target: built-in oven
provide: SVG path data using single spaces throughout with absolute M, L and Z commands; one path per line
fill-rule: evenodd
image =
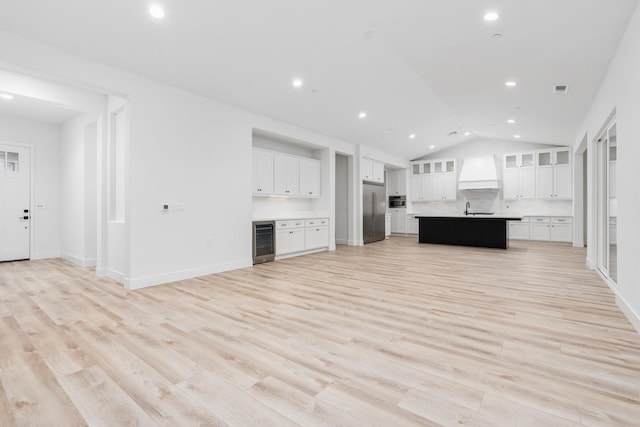
M 276 236 L 275 229 L 275 221 L 253 221 L 253 264 L 256 264 L 273 261 L 275 258 L 275 247 L 276 243 L 275 240 Z
M 389 208 L 406 208 L 406 196 L 389 196 Z

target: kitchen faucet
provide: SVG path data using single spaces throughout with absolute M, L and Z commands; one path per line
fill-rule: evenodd
M 464 213 L 466 217 L 469 213 L 470 205 L 470 203 L 471 202 L 467 201 L 465 206 L 465 210 Z

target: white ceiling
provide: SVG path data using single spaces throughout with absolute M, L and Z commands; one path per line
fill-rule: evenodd
M 7 117 L 34 121 L 57 125 L 59 125 L 69 120 L 78 114 L 78 111 L 64 108 L 57 104 L 14 94 L 14 98 L 9 101 L 0 98 L 0 117 Z
M 79 1 L 75 0 L 32 0 L 3 2 L 0 29 L 210 97 L 354 143 L 364 143 L 408 159 L 427 155 L 432 144 L 441 149 L 473 137 L 512 139 L 514 134 L 522 134 L 522 140 L 553 144 L 571 144 L 601 82 L 638 0 L 325 0 L 157 0 L 167 8 L 167 16 L 161 23 L 147 16 L 148 0 Z M 482 17 L 488 9 L 500 12 L 499 21 L 487 24 Z M 569 84 L 569 92 L 562 96 L 551 93 L 555 84 Z M 305 86 L 296 90 L 290 85 L 294 77 L 302 78 Z M 512 78 L 519 86 L 509 90 L 503 83 Z M 369 113 L 365 121 L 356 117 L 361 110 Z M 505 123 L 510 117 L 518 121 L 514 126 Z M 461 134 L 468 130 L 474 133 L 467 138 Z M 459 135 L 446 136 L 455 129 Z

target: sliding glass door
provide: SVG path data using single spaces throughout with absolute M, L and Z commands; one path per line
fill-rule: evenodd
M 597 213 L 598 269 L 614 283 L 617 283 L 617 178 L 617 144 L 616 123 L 614 118 L 605 129 L 598 139 L 597 150 Z

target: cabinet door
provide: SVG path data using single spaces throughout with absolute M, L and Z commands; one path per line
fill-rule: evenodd
M 418 175 L 422 174 L 422 170 L 421 165 L 420 163 L 412 163 L 411 166 L 411 174 L 414 175 Z
M 519 155 L 519 159 L 518 163 L 520 168 L 534 168 L 535 166 L 535 157 L 533 152 L 529 152 L 531 153 L 522 153 Z
M 423 174 L 422 177 L 422 200 L 434 200 L 434 175 L 428 174 Z
M 516 168 L 505 168 L 503 178 L 504 182 L 503 191 L 503 199 L 507 200 L 511 200 L 519 198 L 519 170 Z
M 300 159 L 300 169 L 299 173 L 300 179 L 300 196 L 305 197 L 320 197 L 321 177 L 321 172 L 320 161 L 312 159 Z
M 269 195 L 274 193 L 274 155 L 271 153 L 259 150 L 253 150 L 253 194 L 258 195 Z
M 276 255 L 280 255 L 303 251 L 305 248 L 305 232 L 304 228 L 300 228 L 296 229 L 285 229 L 277 231 L 276 240 Z
M 398 191 L 398 195 L 406 195 L 406 170 L 403 169 L 396 172 L 395 176 L 397 189 Z
M 539 240 L 546 241 L 550 240 L 550 224 L 539 224 L 531 223 L 530 226 L 530 240 Z
M 537 152 L 536 153 L 536 166 L 540 168 L 541 167 L 552 167 L 553 163 L 553 151 L 551 150 L 542 150 Z
M 274 160 L 275 171 L 274 176 L 274 193 L 279 195 L 296 196 L 299 194 L 299 159 L 297 158 L 276 154 Z
M 571 151 L 568 147 L 566 148 L 560 148 L 554 149 L 553 154 L 554 157 L 553 160 L 554 165 L 571 165 Z
M 456 176 L 455 172 L 453 173 L 446 173 L 444 176 L 444 187 L 443 196 L 444 200 L 452 201 L 457 199 L 457 187 Z
M 529 240 L 529 223 L 522 223 L 513 221 L 509 221 L 509 239 L 522 240 Z
M 407 225 L 407 221 L 406 212 L 403 210 L 398 210 L 398 211 L 395 216 L 396 228 L 396 233 L 405 234 L 406 234 Z
M 553 169 L 548 167 L 537 168 L 536 185 L 536 198 L 547 199 L 554 197 L 553 173 Z
M 535 198 L 536 194 L 536 169 L 532 167 L 533 168 L 521 168 L 519 171 L 519 192 L 520 198 Z
M 408 218 L 407 221 L 407 234 L 418 234 L 419 228 L 418 219 L 414 218 Z
M 398 189 L 397 176 L 395 171 L 388 171 L 387 174 L 386 186 L 388 195 L 390 196 L 395 195 L 399 195 Z
M 572 199 L 572 180 L 571 174 L 572 170 L 571 166 L 555 166 L 554 175 L 554 198 L 563 199 Z
M 423 201 L 423 175 L 416 174 L 411 176 L 411 201 Z
M 384 183 L 384 164 L 380 162 L 374 161 L 372 162 L 373 166 L 373 181 L 380 183 Z
M 504 169 L 517 169 L 519 166 L 519 158 L 518 154 L 508 154 L 504 156 Z
M 558 242 L 572 242 L 572 224 L 551 224 L 551 231 L 550 240 Z
M 328 246 L 328 227 L 324 226 L 319 227 L 306 227 L 305 232 L 305 249 L 307 250 L 320 248 Z
M 374 169 L 373 160 L 367 158 L 363 158 L 361 164 L 362 180 L 369 181 L 373 181 L 374 179 Z
M 433 184 L 433 195 L 432 200 L 443 200 L 445 195 L 445 174 L 435 174 L 432 176 Z

